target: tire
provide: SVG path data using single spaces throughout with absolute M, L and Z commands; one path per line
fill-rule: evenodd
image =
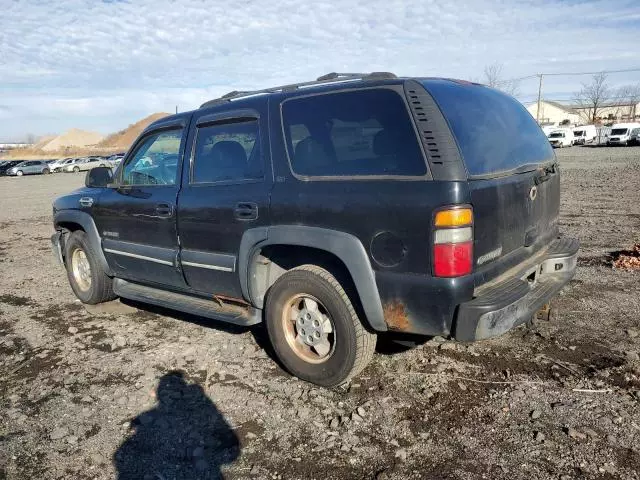
M 265 315 L 267 331 L 276 355 L 286 370 L 300 379 L 325 387 L 334 387 L 344 383 L 363 370 L 373 356 L 377 337 L 364 328 L 345 290 L 331 273 L 320 267 L 313 265 L 303 265 L 289 271 L 283 275 L 272 285 L 267 294 Z M 313 358 L 317 352 L 312 348 L 295 341 L 309 325 L 299 328 L 298 323 L 303 317 L 310 318 L 305 312 L 315 313 L 321 312 L 325 322 L 329 319 L 332 329 L 327 336 L 332 344 L 328 354 L 322 358 Z M 299 316 L 292 318 L 297 307 L 291 307 L 299 301 L 303 308 Z M 309 299 L 318 303 L 316 309 L 305 309 Z
M 51 173 L 49 169 L 48 168 L 44 168 L 46 169 L 43 169 L 42 174 L 45 174 L 46 175 Z
M 80 168 L 77 166 L 76 165 L 73 169 L 74 174 L 75 173 L 79 173 L 80 172 Z
M 66 242 L 65 251 L 65 263 L 68 279 L 72 289 L 77 298 L 86 304 L 97 304 L 112 300 L 116 298 L 112 286 L 113 280 L 105 274 L 101 266 L 97 256 L 91 246 L 86 233 L 80 229 L 71 233 Z M 88 272 L 79 266 L 82 261 L 83 255 L 88 264 Z M 74 259 L 74 255 L 78 255 L 78 262 Z
M 22 170 L 18 170 L 16 173 L 16 176 L 23 176 L 23 174 L 24 174 Z

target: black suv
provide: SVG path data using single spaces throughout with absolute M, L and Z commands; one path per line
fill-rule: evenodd
M 57 258 L 66 265 L 70 284 L 80 301 L 95 304 L 120 296 L 244 326 L 264 322 L 275 351 L 284 366 L 296 376 L 319 385 L 338 386 L 360 371 L 373 356 L 377 334 L 391 331 L 428 336 L 443 335 L 467 342 L 500 334 L 528 320 L 574 276 L 579 241 L 559 236 L 558 219 L 560 189 L 559 168 L 548 140 L 524 107 L 512 97 L 482 85 L 449 79 L 399 78 L 390 73 L 330 74 L 311 82 L 246 92 L 234 92 L 204 104 L 197 110 L 170 116 L 153 123 L 137 139 L 114 174 L 108 168 L 95 168 L 87 174 L 86 187 L 56 200 L 53 207 L 55 232 L 52 239 Z

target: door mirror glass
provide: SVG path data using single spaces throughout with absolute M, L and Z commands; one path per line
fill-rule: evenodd
M 98 188 L 105 187 L 112 182 L 113 178 L 112 171 L 110 167 L 96 167 L 88 171 L 85 179 L 85 183 L 86 187 L 93 188 Z

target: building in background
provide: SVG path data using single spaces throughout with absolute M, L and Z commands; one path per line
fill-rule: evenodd
M 538 102 L 526 103 L 525 106 L 531 115 L 536 118 L 541 126 L 558 126 L 563 125 L 572 126 L 590 124 L 590 112 L 588 108 L 581 106 L 569 104 L 563 104 L 558 102 L 546 100 L 540 101 L 540 114 L 538 117 Z M 631 122 L 640 120 L 640 104 L 614 102 L 604 104 L 598 107 L 597 114 L 598 123 L 607 124 L 623 122 Z
M 525 104 L 525 106 L 531 115 L 536 118 L 541 126 L 578 125 L 581 120 L 580 115 L 571 107 L 554 101 L 542 100 L 540 103 L 540 113 L 538 116 L 538 102 L 534 102 L 530 104 Z

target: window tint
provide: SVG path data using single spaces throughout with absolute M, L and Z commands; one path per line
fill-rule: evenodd
M 358 91 L 334 93 L 293 99 L 282 103 L 282 114 L 287 147 L 293 171 L 297 174 L 307 176 L 368 176 L 375 175 L 420 176 L 428 172 L 410 119 L 402 98 L 390 89 L 372 89 Z
M 122 185 L 173 185 L 176 181 L 179 152 L 182 133 L 182 129 L 163 132 L 151 135 L 144 139 L 124 166 L 122 173 Z
M 449 123 L 457 142 L 469 174 L 474 175 L 491 174 L 514 169 L 529 164 L 537 164 L 553 158 L 553 151 L 545 135 L 532 117 L 517 100 L 496 90 L 481 85 L 465 84 L 443 80 L 424 80 L 423 84 L 433 97 Z
M 198 129 L 192 167 L 192 183 L 205 183 L 254 179 L 261 179 L 263 175 L 262 159 L 260 151 L 258 123 L 255 119 L 237 122 L 205 126 Z

